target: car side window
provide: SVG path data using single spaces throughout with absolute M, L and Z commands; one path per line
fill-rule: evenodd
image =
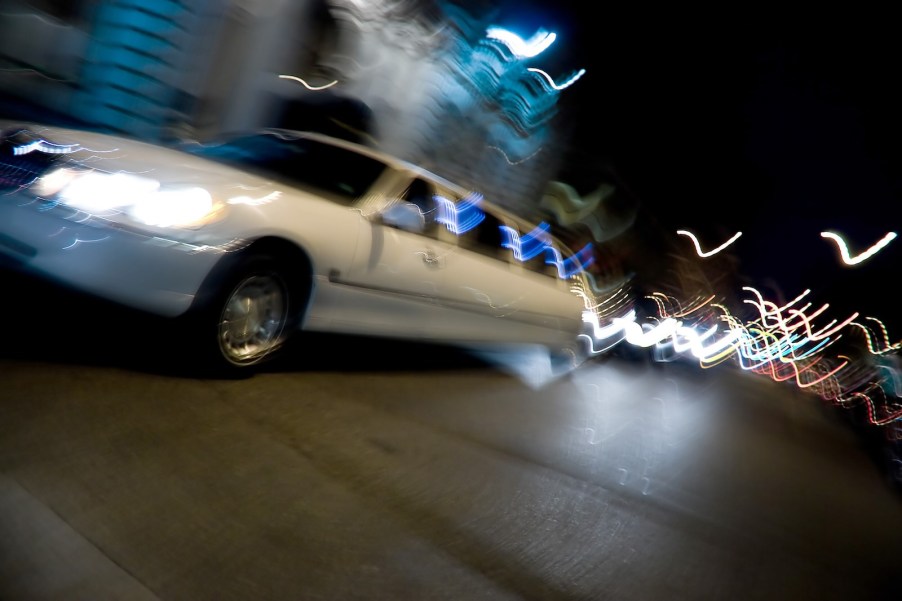
M 557 279 L 557 268 L 554 264 L 556 247 L 550 234 L 548 225 L 544 223 L 524 231 L 529 226 L 524 223 L 512 223 L 508 225 L 502 225 L 503 235 L 503 245 L 511 250 L 512 262 L 526 270 Z
M 345 199 L 349 205 L 368 191 L 385 167 L 382 163 L 371 158 L 343 148 L 322 144 L 314 151 L 310 152 L 287 166 L 289 169 L 286 175 L 299 183 L 306 184 Z
M 529 270 L 556 279 L 558 275 L 557 270 L 555 266 L 547 262 L 549 255 L 549 251 L 547 248 L 546 250 L 534 257 L 523 262 L 524 267 Z
M 310 189 L 337 203 L 349 206 L 369 190 L 387 167 L 383 162 L 357 152 L 309 138 L 269 133 L 263 133 L 237 138 L 222 144 L 194 147 L 187 149 L 191 153 L 222 162 L 240 166 L 245 169 L 303 188 Z
M 405 191 L 402 197 L 402 201 L 409 203 L 415 206 L 423 217 L 423 221 L 424 225 L 422 233 L 426 235 L 435 235 L 438 226 L 436 205 L 434 197 L 435 191 L 433 186 L 426 181 L 420 178 L 415 178 Z
M 420 178 L 415 178 L 393 203 L 384 209 L 382 213 L 382 223 L 388 226 L 397 228 L 436 238 L 438 231 L 438 222 L 436 218 L 437 213 L 433 186 L 428 182 Z
M 511 253 L 502 246 L 503 240 L 501 230 L 502 222 L 498 217 L 490 213 L 484 213 L 484 218 L 473 228 L 465 232 L 459 236 L 459 246 L 463 248 L 477 252 L 483 255 L 507 262 Z

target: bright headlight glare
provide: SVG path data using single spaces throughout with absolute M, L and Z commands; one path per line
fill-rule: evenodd
M 189 188 L 172 190 L 164 190 L 145 196 L 131 206 L 128 212 L 130 217 L 144 224 L 162 227 L 185 226 L 199 225 L 206 222 L 216 214 L 219 210 L 208 191 L 198 187 Z
M 156 180 L 123 173 L 106 173 L 98 171 L 73 172 L 74 174 L 57 194 L 57 200 L 69 206 L 86 212 L 102 215 L 128 206 L 159 189 L 160 183 Z M 60 174 L 60 179 L 67 176 Z
M 188 227 L 199 226 L 212 220 L 222 208 L 205 189 L 198 187 L 174 188 L 162 188 L 160 182 L 154 179 L 130 174 L 60 168 L 49 173 L 35 182 L 34 191 L 39 196 L 54 199 L 64 205 L 96 215 L 107 217 L 120 212 L 140 224 L 161 227 Z
M 66 168 L 58 168 L 49 172 L 35 181 L 32 188 L 35 194 L 42 197 L 50 197 L 57 194 L 82 172 L 77 170 Z

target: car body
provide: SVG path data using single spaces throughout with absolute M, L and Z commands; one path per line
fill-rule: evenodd
M 581 267 L 591 258 L 586 252 L 574 253 L 552 237 L 546 224 L 537 226 L 428 171 L 365 146 L 315 133 L 272 129 L 174 148 L 96 132 L 32 124 L 0 123 L 0 254 L 29 270 L 106 299 L 164 317 L 182 319 L 206 357 L 232 369 L 248 368 L 272 357 L 297 330 L 425 340 L 456 345 L 541 344 L 555 352 L 569 353 L 579 347 L 585 311 L 593 306 Z

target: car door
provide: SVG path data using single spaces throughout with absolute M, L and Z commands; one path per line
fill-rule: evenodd
M 436 325 L 446 334 L 475 341 L 524 342 L 555 344 L 568 341 L 581 327 L 582 301 L 570 289 L 569 283 L 558 276 L 556 268 L 545 263 L 547 241 L 543 238 L 531 253 L 531 261 L 519 261 L 504 236 L 504 227 L 514 231 L 517 225 L 483 205 L 479 195 L 439 187 L 437 198 L 438 219 L 445 230 L 454 235 L 453 244 L 443 258 L 442 275 L 438 296 L 454 317 Z
M 436 335 L 435 324 L 446 318 L 447 307 L 440 298 L 446 260 L 453 247 L 435 219 L 434 185 L 401 170 L 380 194 L 381 198 L 371 195 L 363 212 L 366 218 L 351 267 L 339 282 L 353 291 L 354 304 L 332 316 L 335 327 L 379 335 L 430 338 Z

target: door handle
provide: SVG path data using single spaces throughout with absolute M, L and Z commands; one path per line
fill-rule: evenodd
M 437 268 L 441 267 L 440 257 L 436 253 L 433 249 L 427 249 L 422 253 L 423 261 L 426 265 L 430 267 Z

